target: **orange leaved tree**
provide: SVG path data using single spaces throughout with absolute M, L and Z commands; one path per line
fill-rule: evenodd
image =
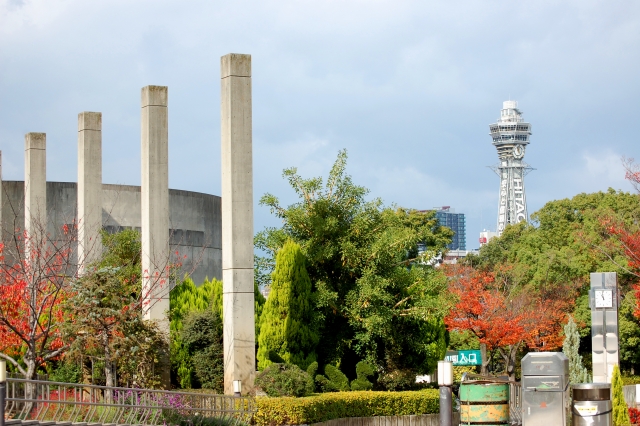
M 518 352 L 525 346 L 532 350 L 552 350 L 562 345 L 560 330 L 566 309 L 565 303 L 561 301 L 546 300 L 531 293 L 497 283 L 493 273 L 476 270 L 470 267 L 456 266 L 448 269 L 451 293 L 456 299 L 456 303 L 444 320 L 449 330 L 468 330 L 478 338 L 482 348 L 482 373 L 486 374 L 490 359 L 487 355 L 487 351 L 497 351 L 504 365 L 504 370 L 511 378 L 515 378 L 515 370 Z

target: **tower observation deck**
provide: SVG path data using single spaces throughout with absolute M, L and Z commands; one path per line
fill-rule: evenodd
M 500 236 L 507 225 L 517 223 L 528 220 L 528 216 L 524 180 L 524 176 L 533 169 L 524 161 L 525 149 L 528 144 L 531 133 L 531 124 L 523 121 L 522 113 L 518 108 L 517 101 L 504 101 L 500 117 L 496 123 L 490 125 L 490 133 L 493 143 L 497 150 L 500 163 L 491 167 L 500 178 L 497 232 Z

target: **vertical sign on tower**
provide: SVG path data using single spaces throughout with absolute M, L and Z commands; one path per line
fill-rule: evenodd
M 592 345 L 593 379 L 594 383 L 603 382 L 611 382 L 613 367 L 619 363 L 618 305 L 617 273 L 612 272 L 604 273 L 591 273 L 590 303 L 592 318 Z
M 524 176 L 533 169 L 523 161 L 526 145 L 528 145 L 531 132 L 531 124 L 523 121 L 522 113 L 518 108 L 517 101 L 504 101 L 500 117 L 496 123 L 490 125 L 490 134 L 499 156 L 499 164 L 491 168 L 500 178 L 499 198 L 497 228 L 497 234 L 501 235 L 507 225 L 517 223 L 528 220 L 524 180 Z

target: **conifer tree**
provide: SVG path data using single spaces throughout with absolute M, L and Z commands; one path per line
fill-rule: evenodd
M 261 371 L 273 362 L 269 358 L 269 352 L 273 351 L 277 354 L 287 363 L 294 364 L 304 369 L 317 359 L 315 351 L 319 338 L 317 332 L 312 324 L 313 316 L 311 299 L 312 295 L 311 282 L 306 270 L 304 256 L 299 245 L 293 241 L 289 241 L 277 252 L 275 269 L 272 275 L 271 291 L 262 312 L 259 338 L 258 359 L 258 367 Z
M 590 381 L 587 369 L 583 366 L 582 357 L 579 353 L 580 338 L 576 323 L 570 315 L 568 323 L 564 327 L 564 331 L 565 337 L 563 345 L 563 352 L 569 360 L 569 373 L 570 383 L 587 383 Z
M 624 398 L 622 377 L 618 366 L 615 365 L 613 371 L 611 386 L 612 390 L 613 420 L 614 426 L 626 426 L 631 424 L 627 405 Z

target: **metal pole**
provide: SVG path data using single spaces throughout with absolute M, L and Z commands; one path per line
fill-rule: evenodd
M 5 411 L 6 389 L 6 361 L 0 359 L 0 426 L 5 426 Z
M 440 426 L 452 426 L 452 390 L 450 386 L 440 386 L 439 389 L 440 418 Z

